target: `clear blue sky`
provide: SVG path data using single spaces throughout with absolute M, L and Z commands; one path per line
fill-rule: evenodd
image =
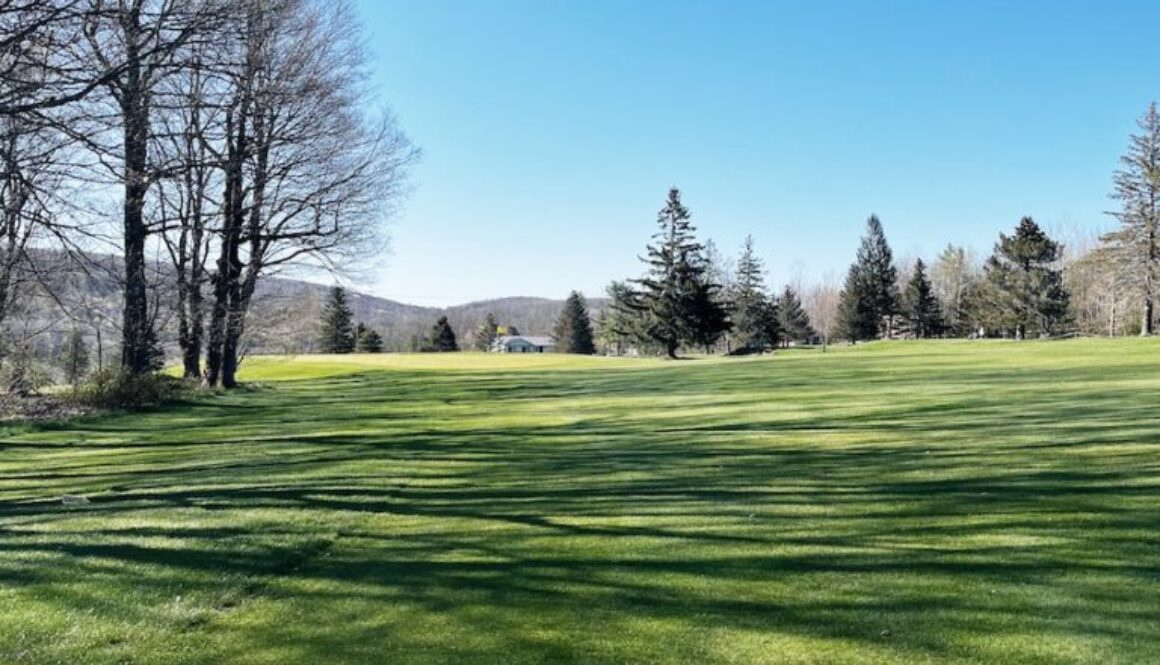
M 845 271 L 870 212 L 879 214 L 897 255 L 932 255 L 949 241 L 988 252 L 997 234 L 1029 213 L 1046 226 L 1103 227 L 1110 179 L 1136 118 L 1160 92 L 1160 2 L 985 1 L 837 2 L 578 0 L 359 0 L 380 94 L 425 155 L 415 172 L 415 191 L 391 229 L 392 249 L 370 291 L 398 300 L 439 305 L 510 295 L 565 296 L 572 287 L 597 296 L 610 279 L 637 275 L 641 253 L 669 185 L 680 186 L 702 234 L 733 254 L 747 233 L 753 234 L 776 285 L 788 276 L 796 261 L 812 275 Z

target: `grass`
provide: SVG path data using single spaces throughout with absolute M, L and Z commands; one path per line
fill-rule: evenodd
M 242 377 L 267 387 L 149 412 L 11 429 L 0 437 L 0 663 L 1100 663 L 1160 663 L 1160 341 L 1079 341 L 1012 343 L 894 343 L 755 359 L 712 359 L 690 362 L 484 355 L 320 357 L 250 360 Z M 88 496 L 89 505 L 62 505 L 65 493 Z

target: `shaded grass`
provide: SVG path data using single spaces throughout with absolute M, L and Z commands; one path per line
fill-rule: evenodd
M 161 410 L 13 431 L 0 440 L 0 662 L 139 663 L 489 662 L 880 663 L 1160 663 L 1160 422 L 1155 415 L 1160 345 L 1154 341 L 884 344 L 820 353 L 694 362 L 460 355 L 255 359 L 243 375 L 270 388 Z M 63 493 L 87 495 L 87 506 L 63 506 Z

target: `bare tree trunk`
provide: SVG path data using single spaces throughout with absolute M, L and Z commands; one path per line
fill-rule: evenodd
M 145 250 L 147 232 L 143 211 L 147 187 L 146 181 L 148 120 L 147 102 L 141 86 L 139 63 L 130 58 L 122 102 L 125 123 L 124 136 L 124 205 L 123 228 L 124 294 L 122 325 L 122 367 L 131 373 L 143 373 L 148 371 L 150 363 L 150 340 Z M 136 34 L 129 33 L 126 40 L 135 48 Z
M 249 102 L 249 93 L 242 89 L 236 113 L 232 108 L 227 114 L 226 126 L 229 143 L 226 164 L 224 204 L 220 251 L 214 276 L 213 304 L 211 309 L 206 368 L 204 384 L 215 388 L 225 376 L 232 376 L 232 371 L 225 364 L 230 355 L 227 345 L 230 336 L 231 302 L 237 300 L 238 281 L 241 271 L 240 248 L 244 211 L 243 172 L 248 140 L 246 125 Z

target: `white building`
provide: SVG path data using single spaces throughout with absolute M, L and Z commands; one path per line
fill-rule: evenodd
M 553 337 L 543 336 L 535 336 L 519 335 L 517 336 L 500 336 L 496 338 L 492 348 L 492 352 L 509 353 L 542 353 L 554 351 L 555 343 Z

